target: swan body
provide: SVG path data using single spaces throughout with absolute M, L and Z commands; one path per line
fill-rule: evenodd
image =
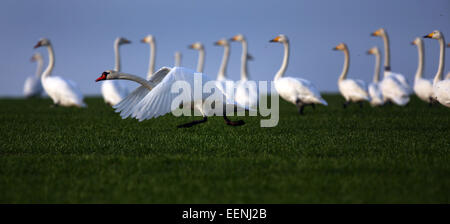
M 196 72 L 187 68 L 175 67 L 173 68 L 163 68 L 158 71 L 160 79 L 147 81 L 137 76 L 124 73 L 120 73 L 110 70 L 103 73 L 96 81 L 115 79 L 125 79 L 137 82 L 141 85 L 125 99 L 114 107 L 120 114 L 123 119 L 130 117 L 138 119 L 140 121 L 159 117 L 177 109 L 178 107 L 174 108 L 173 101 L 178 97 L 186 99 L 191 99 L 182 103 L 183 107 L 188 107 L 198 112 L 203 116 L 202 120 L 188 123 L 177 127 L 190 127 L 196 124 L 206 122 L 207 116 L 222 115 L 228 125 L 237 126 L 245 123 L 242 121 L 234 122 L 229 120 L 226 116 L 225 108 L 233 109 L 230 111 L 239 110 L 247 109 L 226 98 L 223 92 L 220 93 L 224 110 L 219 113 L 210 110 L 204 105 L 206 100 L 216 91 L 212 91 L 212 93 L 194 94 L 194 81 Z M 172 85 L 178 81 L 182 81 L 188 84 L 190 91 L 183 91 L 180 94 L 172 92 Z M 206 75 L 200 74 L 203 84 L 209 81 Z
M 393 78 L 397 79 L 400 84 L 401 84 L 402 88 L 406 90 L 408 94 L 412 94 L 412 89 L 409 84 L 407 80 L 402 74 L 396 73 L 391 71 L 390 60 L 390 47 L 388 35 L 386 31 L 382 28 L 381 28 L 371 34 L 373 36 L 379 36 L 383 38 L 385 54 L 384 69 L 384 77 L 386 77 L 390 76 Z
M 417 46 L 418 50 L 418 67 L 415 76 L 414 85 L 413 89 L 417 96 L 422 100 L 428 103 L 432 103 L 433 90 L 433 86 L 431 80 L 430 80 L 423 78 L 424 62 L 424 47 L 423 42 L 421 38 L 417 37 L 411 44 Z
M 431 33 L 423 37 L 426 38 L 438 39 L 440 46 L 440 53 L 438 70 L 433 81 L 433 99 L 437 100 L 438 102 L 447 107 L 450 107 L 450 80 L 446 79 L 442 80 L 443 72 L 444 68 L 445 54 L 445 42 L 443 34 L 440 31 L 436 30 Z
M 348 47 L 343 43 L 338 44 L 333 50 L 338 50 L 344 52 L 345 58 L 343 70 L 338 80 L 338 86 L 342 96 L 345 98 L 347 104 L 350 102 L 354 102 L 371 101 L 364 81 L 360 80 L 347 79 L 347 75 L 349 67 L 349 52 Z
M 379 81 L 380 68 L 381 64 L 380 65 L 381 59 L 381 55 L 378 48 L 377 47 L 373 47 L 366 53 L 375 55 L 375 67 L 374 71 L 373 82 L 369 84 L 368 89 L 369 94 L 370 98 L 370 102 L 371 106 L 380 106 L 384 104 L 384 101 Z
M 284 48 L 284 55 L 283 62 L 281 67 L 277 73 L 274 78 L 274 84 L 275 88 L 280 96 L 285 100 L 294 104 L 298 107 L 300 114 L 303 114 L 303 110 L 305 105 L 310 105 L 321 104 L 327 106 L 327 102 L 321 97 L 320 93 L 314 85 L 309 81 L 301 78 L 289 77 L 283 77 L 288 65 L 289 57 L 289 41 L 286 36 L 282 34 L 269 41 L 272 42 L 278 42 L 283 44 Z
M 253 59 L 248 53 L 248 44 L 245 38 L 241 33 L 229 39 L 234 42 L 239 42 L 242 44 L 241 65 L 241 79 L 235 85 L 236 89 L 235 94 L 235 101 L 240 104 L 246 106 L 250 108 L 256 108 L 258 104 L 259 92 L 255 81 L 249 81 L 248 71 L 247 66 L 248 59 Z
M 68 106 L 87 107 L 83 100 L 83 96 L 77 85 L 73 81 L 64 79 L 64 78 L 57 76 L 50 76 L 53 69 L 55 62 L 54 52 L 51 44 L 49 40 L 45 38 L 43 38 L 36 44 L 35 48 L 46 46 L 48 50 L 49 56 L 49 63 L 46 69 L 43 73 L 41 77 L 42 86 L 46 92 L 52 99 L 55 105 Z
M 197 50 L 199 51 L 197 67 L 197 72 L 202 73 L 204 68 L 205 56 L 205 50 L 203 44 L 199 42 L 196 42 L 196 43 L 189 45 L 188 48 L 191 49 Z
M 24 84 L 24 93 L 25 97 L 33 97 L 37 96 L 37 97 L 41 96 L 43 89 L 41 82 L 42 69 L 43 63 L 43 59 L 41 54 L 40 53 L 36 53 L 32 56 L 31 61 L 36 61 L 37 63 L 36 75 L 27 77 Z
M 123 85 L 115 80 L 109 80 L 107 81 L 102 83 L 101 88 L 102 95 L 105 102 L 106 103 L 110 105 L 114 105 L 118 103 L 124 98 L 128 95 L 128 89 Z M 115 40 L 114 44 L 115 58 L 115 69 L 116 71 L 120 71 L 121 67 L 120 58 L 120 52 L 119 47 L 124 44 L 128 44 L 132 42 L 124 38 L 120 37 Z

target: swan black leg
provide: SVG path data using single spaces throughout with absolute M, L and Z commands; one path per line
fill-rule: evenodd
M 298 109 L 298 111 L 300 115 L 304 115 L 304 107 L 305 105 L 300 101 L 302 100 L 298 99 L 296 101 L 296 105 Z
M 59 106 L 59 104 L 55 103 L 49 106 L 52 108 L 55 108 Z
M 363 107 L 363 102 L 361 101 L 358 102 L 360 108 L 362 109 Z
M 240 126 L 245 124 L 246 123 L 242 120 L 234 121 L 229 120 L 227 116 L 225 115 L 223 115 L 223 117 L 225 121 L 226 124 L 232 126 Z
M 347 101 L 343 103 L 343 108 L 346 109 L 350 102 L 348 101 Z
M 311 105 L 314 110 L 315 110 L 315 104 L 313 102 Z
M 198 120 L 190 122 L 185 124 L 179 125 L 176 127 L 180 128 L 184 128 L 191 127 L 198 124 L 203 123 L 207 121 L 207 117 L 205 115 L 202 120 Z

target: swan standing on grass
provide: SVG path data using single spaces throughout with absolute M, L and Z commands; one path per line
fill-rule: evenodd
M 181 60 L 182 56 L 180 52 L 178 51 L 176 51 L 174 56 L 175 60 L 174 66 L 177 67 L 181 67 Z
M 58 76 L 51 76 L 51 73 L 54 67 L 55 62 L 55 58 L 53 49 L 51 44 L 49 40 L 43 37 L 35 46 L 34 48 L 42 47 L 43 46 L 47 47 L 49 56 L 49 63 L 47 67 L 43 73 L 41 77 L 41 82 L 44 89 L 53 101 L 55 106 L 59 105 L 64 106 L 69 106 L 86 107 L 86 105 L 83 101 L 83 96 L 81 92 L 77 86 L 73 81 L 64 79 Z
M 114 80 L 109 80 L 111 81 L 104 82 L 102 83 L 101 90 L 103 98 L 105 102 L 106 103 L 112 106 L 118 103 L 129 94 L 128 89 L 120 83 Z M 114 70 L 115 70 L 120 72 L 121 68 L 120 55 L 120 51 L 119 47 L 124 44 L 128 44 L 132 42 L 122 37 L 117 37 L 114 43 L 115 61 L 115 66 Z
M 191 108 L 201 113 L 204 119 L 191 122 L 178 126 L 179 128 L 190 127 L 207 121 L 207 116 L 212 116 L 214 111 L 211 111 L 204 105 L 209 96 L 217 93 L 204 93 L 197 96 L 194 92 L 194 75 L 196 72 L 187 68 L 175 67 L 171 69 L 164 67 L 154 74 L 150 80 L 145 80 L 137 76 L 124 73 L 120 73 L 110 70 L 103 72 L 101 76 L 95 82 L 106 80 L 123 79 L 134 81 L 142 85 L 121 102 L 113 107 L 120 113 L 121 117 L 124 119 L 130 116 L 141 121 L 161 116 L 170 112 L 175 108 L 172 108 L 173 101 L 180 97 L 184 99 L 190 99 L 190 101 L 183 102 L 183 108 Z M 223 100 L 223 113 L 214 115 L 222 115 L 227 125 L 234 126 L 239 126 L 244 124 L 243 120 L 235 121 L 230 121 L 225 112 L 226 108 L 234 110 L 245 110 L 246 108 L 241 107 L 233 101 L 227 100 Z M 189 84 L 190 90 L 184 91 L 180 94 L 172 93 L 171 88 L 176 81 L 183 81 Z M 205 74 L 201 74 L 202 82 L 206 83 L 208 79 Z M 222 91 L 219 99 L 226 99 Z
M 204 68 L 205 54 L 205 52 L 203 44 L 199 42 L 196 42 L 196 43 L 189 45 L 188 48 L 191 49 L 197 50 L 199 51 L 197 67 L 197 72 L 202 73 Z
M 230 47 L 229 43 L 227 39 L 222 39 L 214 43 L 214 45 L 219 46 L 223 46 L 224 50 L 223 56 L 220 68 L 217 77 L 217 84 L 219 88 L 229 96 L 233 96 L 231 95 L 234 90 L 234 84 L 232 80 L 227 79 L 227 74 L 226 76 L 227 71 L 227 67 L 230 53 Z
M 450 80 L 448 79 L 442 80 L 443 73 L 444 69 L 445 53 L 445 42 L 443 34 L 440 31 L 436 30 L 431 33 L 423 37 L 426 38 L 430 38 L 438 40 L 440 45 L 440 53 L 438 70 L 433 81 L 433 98 L 443 105 L 447 107 L 450 107 Z
M 234 42 L 239 42 L 242 44 L 241 65 L 241 80 L 236 83 L 235 100 L 239 104 L 247 106 L 250 108 L 256 108 L 258 104 L 258 99 L 259 95 L 257 85 L 256 87 L 256 82 L 250 81 L 249 82 L 248 75 L 247 62 L 250 58 L 251 61 L 253 57 L 248 54 L 248 46 L 247 42 L 245 38 L 241 33 L 229 39 Z
M 147 80 L 149 80 L 153 74 L 155 69 L 155 64 L 156 50 L 156 46 L 155 39 L 152 35 L 148 35 L 140 41 L 142 42 L 140 43 L 146 43 L 150 45 L 150 51 L 149 66 L 147 74 Z
M 339 90 L 346 101 L 343 105 L 345 109 L 350 102 L 359 103 L 361 108 L 363 101 L 370 101 L 370 99 L 365 83 L 361 80 L 346 79 L 349 67 L 349 63 L 350 59 L 348 47 L 343 43 L 341 43 L 332 49 L 335 50 L 343 51 L 345 56 L 344 64 L 343 69 L 340 76 L 339 75 L 338 84 Z
M 380 36 L 383 38 L 384 44 L 385 55 L 384 70 L 384 77 L 391 76 L 392 76 L 400 82 L 402 86 L 407 92 L 408 94 L 412 94 L 412 90 L 407 80 L 402 74 L 391 72 L 390 59 L 390 45 L 388 36 L 386 31 L 382 28 L 381 28 L 371 34 L 373 36 Z
M 322 104 L 326 106 L 328 105 L 326 101 L 322 98 L 319 92 L 313 84 L 309 81 L 304 79 L 291 77 L 283 77 L 288 65 L 289 57 L 289 42 L 288 38 L 284 35 L 280 35 L 275 38 L 269 41 L 272 42 L 278 42 L 284 44 L 284 56 L 282 66 L 276 74 L 274 78 L 274 82 L 275 88 L 281 97 L 285 100 L 294 104 L 298 107 L 300 114 L 303 114 L 304 106 L 307 105 L 312 105 L 314 108 L 314 104 Z
M 370 104 L 373 106 L 380 106 L 384 104 L 383 96 L 379 84 L 379 76 L 381 64 L 381 55 L 379 50 L 377 47 L 373 47 L 366 53 L 370 55 L 370 54 L 375 55 L 375 67 L 374 71 L 373 82 L 369 84 L 368 89 L 370 97 Z
M 418 67 L 415 75 L 414 86 L 414 90 L 417 96 L 422 100 L 432 105 L 433 97 L 432 99 L 433 93 L 433 86 L 431 80 L 430 80 L 423 78 L 424 62 L 424 51 L 423 40 L 418 37 L 410 44 L 418 46 L 417 47 L 418 51 Z
M 37 67 L 35 76 L 30 76 L 25 80 L 24 87 L 24 93 L 25 97 L 40 97 L 42 93 L 43 89 L 41 82 L 42 69 L 43 63 L 43 58 L 41 54 L 39 53 L 34 53 L 31 59 L 32 62 L 37 62 Z

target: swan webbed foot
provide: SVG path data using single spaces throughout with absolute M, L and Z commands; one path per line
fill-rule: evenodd
M 226 124 L 232 126 L 240 126 L 245 124 L 246 123 L 242 120 L 234 121 L 229 120 L 227 116 L 225 115 L 223 116 Z
M 207 121 L 207 117 L 205 115 L 202 120 L 198 120 L 183 124 L 177 126 L 177 128 L 186 128 L 191 127 L 198 124 L 203 123 Z

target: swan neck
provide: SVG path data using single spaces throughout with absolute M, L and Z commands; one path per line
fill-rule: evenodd
M 379 52 L 375 54 L 375 65 L 373 81 L 374 83 L 378 83 L 379 81 L 381 62 L 381 56 Z
M 385 71 L 389 71 L 391 70 L 390 63 L 390 46 L 389 39 L 387 33 L 384 33 L 382 36 L 384 43 L 385 58 L 384 65 L 384 69 Z
M 284 55 L 282 64 L 274 79 L 275 80 L 276 80 L 282 77 L 284 74 L 287 68 L 289 59 L 289 42 L 285 41 L 287 42 L 283 42 L 284 48 Z
M 247 41 L 244 39 L 242 42 L 242 47 L 241 64 L 241 80 L 245 81 L 248 80 L 247 66 L 248 52 L 248 48 Z
M 441 33 L 441 37 L 437 40 L 439 40 L 440 48 L 440 52 L 439 63 L 438 70 L 436 74 L 434 79 L 433 84 L 435 84 L 441 80 L 443 75 L 444 66 L 445 56 L 445 41 L 443 36 Z
M 219 80 L 227 78 L 226 77 L 226 70 L 230 53 L 230 47 L 229 45 L 225 45 L 224 47 L 224 51 L 222 60 L 218 75 L 217 79 Z
M 205 53 L 204 48 L 201 48 L 199 51 L 198 61 L 197 68 L 197 72 L 201 73 L 203 72 L 205 57 Z
M 156 45 L 154 41 L 153 41 L 149 43 L 150 47 L 150 53 L 149 66 L 147 76 L 147 80 L 149 80 L 153 74 L 155 70 L 155 63 L 156 49 Z
M 181 65 L 181 54 L 178 52 L 176 52 L 175 55 L 175 67 L 180 67 Z
M 120 72 L 121 67 L 120 60 L 120 58 L 119 43 L 117 40 L 114 45 L 115 59 L 115 66 L 114 70 L 118 72 Z
M 53 49 L 51 45 L 48 45 L 47 48 L 48 49 L 49 61 L 48 65 L 44 72 L 42 74 L 41 79 L 43 79 L 51 75 L 51 73 L 54 67 L 55 62 L 55 58 Z
M 418 65 L 417 70 L 415 75 L 415 79 L 416 79 L 422 78 L 423 74 L 424 54 L 423 44 L 422 41 L 419 41 L 419 44 L 417 45 L 418 53 Z
M 43 63 L 43 59 L 40 57 L 36 60 L 37 64 L 36 73 L 36 77 L 38 77 L 39 78 L 42 74 Z
M 146 80 L 138 76 L 133 75 L 125 73 L 119 73 L 118 77 L 115 79 L 121 79 L 133 81 L 138 83 L 144 86 L 150 90 L 152 90 L 156 85 L 152 82 Z
M 349 62 L 350 58 L 348 49 L 346 47 L 343 51 L 345 56 L 343 69 L 339 78 L 339 81 L 345 80 L 348 72 L 349 66 Z

